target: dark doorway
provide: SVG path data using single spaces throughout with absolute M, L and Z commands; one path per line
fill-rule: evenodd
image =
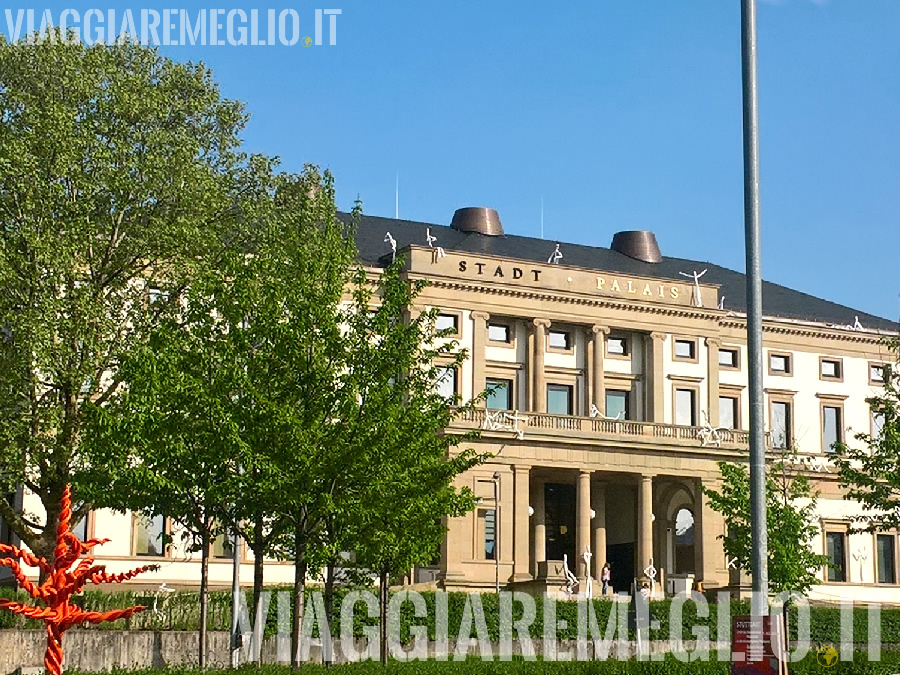
M 575 553 L 575 485 L 546 483 L 545 488 L 546 548 L 546 556 L 548 560 L 563 560 L 563 556 L 567 554 L 569 569 L 574 572 L 576 568 Z
M 635 576 L 635 542 L 607 545 L 607 558 L 611 568 L 611 585 L 615 592 L 630 592 L 631 586 Z

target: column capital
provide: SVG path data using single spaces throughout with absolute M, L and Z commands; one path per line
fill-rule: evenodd
M 551 322 L 549 319 L 541 318 L 534 318 L 532 323 L 535 328 L 542 328 L 547 329 L 551 326 Z
M 597 324 L 593 324 L 589 329 L 589 332 L 595 335 L 601 334 L 607 337 L 610 333 L 610 329 L 609 327 Z
M 512 467 L 514 474 L 529 475 L 531 471 L 532 467 L 529 465 L 514 464 Z
M 473 319 L 486 321 L 490 319 L 490 315 L 488 312 L 480 311 L 472 311 L 471 315 Z
M 651 332 L 650 335 L 651 339 L 655 341 L 664 341 L 666 338 L 666 334 L 661 332 Z
M 638 477 L 639 481 L 641 482 L 652 481 L 656 476 L 656 474 L 652 473 L 641 473 Z
M 722 344 L 721 338 L 717 337 L 706 337 L 705 340 L 706 345 L 709 347 L 721 348 Z
M 579 478 L 583 479 L 585 477 L 590 478 L 594 472 L 590 470 L 583 469 L 579 469 Z

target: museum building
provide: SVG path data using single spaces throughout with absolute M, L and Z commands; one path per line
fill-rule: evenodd
M 486 404 L 456 421 L 451 431 L 480 430 L 481 436 L 469 446 L 494 457 L 458 478 L 480 498 L 476 509 L 464 517 L 448 519 L 444 547 L 435 566 L 413 570 L 411 581 L 457 590 L 511 589 L 558 594 L 566 587 L 566 566 L 583 586 L 589 575 L 597 585 L 604 563 L 610 563 L 613 589 L 626 590 L 651 567 L 660 593 L 693 586 L 707 590 L 738 586 L 747 580 L 723 553 L 724 520 L 708 504 L 700 488 L 720 486 L 719 462 L 748 458 L 748 413 L 745 275 L 713 264 L 663 256 L 652 232 L 611 232 L 609 249 L 505 234 L 497 212 L 483 207 L 457 210 L 449 226 L 364 216 L 356 236 L 362 263 L 374 271 L 401 257 L 407 277 L 429 281 L 412 312 L 439 307 L 438 325 L 470 355 L 460 368 L 445 367 L 438 388 L 465 401 L 488 389 Z M 843 497 L 830 456 L 835 441 L 855 442 L 856 432 L 878 433 L 867 399 L 881 391 L 884 365 L 893 359 L 882 339 L 898 333 L 896 323 L 768 282 L 763 287 L 764 398 L 768 449 L 773 462 L 791 448 L 794 468 L 809 475 L 817 493 L 818 537 L 810 546 L 832 559 L 811 599 L 900 602 L 900 539 L 897 532 L 850 533 L 851 522 L 865 511 Z M 84 537 L 100 531 L 114 540 L 95 551 L 112 573 L 133 567 L 137 559 L 162 565 L 141 583 L 179 585 L 196 583 L 199 561 L 178 546 L 163 547 L 161 535 L 172 528 L 166 521 L 99 510 L 80 525 Z M 209 573 L 212 585 L 227 586 L 231 578 L 231 551 L 222 539 L 215 544 Z M 267 564 L 267 583 L 288 583 L 293 575 L 287 563 Z M 247 551 L 241 581 L 252 584 L 252 561 Z M 35 512 L 33 496 L 19 494 L 20 505 Z

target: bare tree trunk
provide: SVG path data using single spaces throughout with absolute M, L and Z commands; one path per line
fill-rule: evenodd
M 324 589 L 324 598 L 325 614 L 328 625 L 328 630 L 332 632 L 332 627 L 335 623 L 333 620 L 333 603 L 335 583 L 335 561 L 333 558 L 328 561 L 326 568 L 326 575 Z M 326 667 L 332 666 L 333 661 L 333 644 L 332 640 L 327 640 L 323 642 L 323 662 Z
M 204 528 L 201 538 L 202 549 L 201 556 L 200 612 L 198 667 L 203 670 L 206 666 L 207 656 L 207 629 L 208 607 L 208 582 L 210 538 L 208 528 Z
M 253 656 L 256 663 L 262 664 L 262 652 L 261 645 L 265 633 L 266 617 L 260 615 L 261 599 L 264 586 L 264 562 L 265 548 L 263 538 L 263 516 L 258 513 L 254 525 L 253 546 L 254 562 L 253 602 L 254 632 L 254 645 L 261 647 Z
M 383 570 L 380 576 L 380 647 L 379 651 L 381 664 L 386 666 L 388 662 L 387 639 L 387 620 L 389 596 L 389 573 Z
M 292 620 L 291 647 L 291 666 L 293 670 L 299 668 L 299 654 L 304 606 L 305 585 L 308 562 L 306 558 L 306 540 L 302 529 L 298 526 L 295 532 L 295 568 L 294 591 L 294 610 Z

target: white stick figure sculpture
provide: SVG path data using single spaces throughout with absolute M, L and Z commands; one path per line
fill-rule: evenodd
M 697 307 L 702 307 L 701 288 L 700 290 L 699 279 L 705 275 L 708 270 L 706 269 L 700 272 L 694 271 L 690 274 L 682 272 L 678 272 L 682 276 L 693 278 L 694 282 L 694 286 L 692 300 L 692 304 Z
M 397 243 L 396 241 L 389 231 L 385 234 L 384 242 L 388 244 L 392 255 L 392 262 L 394 262 L 396 258 L 397 247 Z
M 853 553 L 853 558 L 859 563 L 860 569 L 860 579 L 862 579 L 864 575 L 864 564 L 868 557 L 868 551 L 865 549 L 860 549 Z
M 593 595 L 592 588 L 592 580 L 590 562 L 592 558 L 592 554 L 589 545 L 585 550 L 582 557 L 583 557 L 585 566 L 585 574 L 586 582 L 584 592 L 584 597 L 587 599 L 591 599 Z
M 570 598 L 574 591 L 574 589 L 577 584 L 577 579 L 571 571 L 568 565 L 567 554 L 563 554 L 563 564 L 566 583 L 565 591 L 567 598 Z
M 560 250 L 560 246 L 557 242 L 555 249 L 551 255 L 548 259 L 548 264 L 559 264 L 559 261 L 564 257 Z
M 430 226 L 426 230 L 426 237 L 427 245 L 434 250 L 434 256 L 435 260 L 447 256 L 443 248 L 439 246 L 435 247 L 434 245 L 437 240 L 437 238 L 431 234 Z

